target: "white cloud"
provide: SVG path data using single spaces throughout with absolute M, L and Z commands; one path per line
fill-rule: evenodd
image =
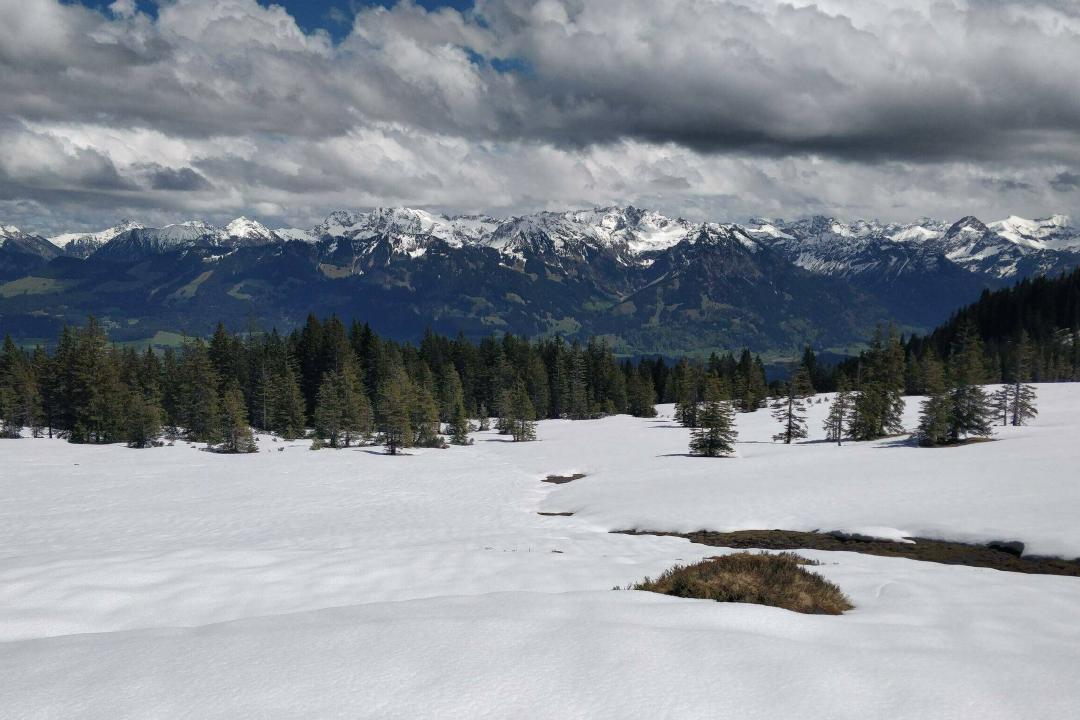
M 179 0 L 161 5 L 156 20 L 121 0 L 102 13 L 52 0 L 0 1 L 0 120 L 6 154 L 0 164 L 0 208 L 26 221 L 53 224 L 119 214 L 256 214 L 304 225 L 333 208 L 405 203 L 452 210 L 512 211 L 629 201 L 694 216 L 796 215 L 817 211 L 888 217 L 1075 211 L 1077 192 L 1059 180 L 1080 169 L 1080 10 L 1067 0 L 1019 3 L 1005 0 L 587 0 L 479 0 L 475 12 L 427 11 L 410 2 L 358 12 L 351 33 L 337 45 L 324 32 L 305 33 L 283 8 L 250 0 Z M 497 60 L 510 62 L 519 72 L 498 72 Z

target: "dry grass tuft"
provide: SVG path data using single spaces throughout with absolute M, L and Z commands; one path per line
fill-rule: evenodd
M 793 553 L 757 554 L 744 552 L 707 559 L 694 565 L 673 567 L 655 580 L 647 578 L 632 588 L 680 597 L 709 599 L 721 602 L 740 602 L 766 605 L 809 614 L 840 614 L 854 607 L 838 586 L 801 566 L 816 563 Z

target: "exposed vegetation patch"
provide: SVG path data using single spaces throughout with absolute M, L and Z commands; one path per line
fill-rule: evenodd
M 617 531 L 624 533 L 683 537 L 697 544 L 740 549 L 746 548 L 780 550 L 808 549 L 858 552 L 875 555 L 906 558 L 948 564 L 990 568 L 1004 571 L 1080 577 L 1080 559 L 1071 560 L 1037 556 L 1023 556 L 1023 544 L 1014 542 L 1001 542 L 979 545 L 918 538 L 910 538 L 914 542 L 904 543 L 836 532 L 832 533 L 804 532 L 776 530 L 751 530 L 722 533 L 703 530 L 689 533 L 638 531 Z
M 66 289 L 71 284 L 56 279 L 31 276 L 27 276 L 0 285 L 0 297 L 9 298 L 21 295 L 36 295 L 60 292 Z
M 569 517 L 575 514 L 572 512 L 538 512 L 537 514 L 541 516 L 552 517 Z
M 673 567 L 655 580 L 647 578 L 632 589 L 654 592 L 678 597 L 708 599 L 720 602 L 743 602 L 777 607 L 801 613 L 838 615 L 854 607 L 838 586 L 802 566 L 817 564 L 793 553 L 785 552 L 777 554 L 739 552 L 731 555 L 709 558 L 693 565 Z
M 564 484 L 586 477 L 586 474 L 582 473 L 575 473 L 571 475 L 548 475 L 542 482 L 557 484 Z

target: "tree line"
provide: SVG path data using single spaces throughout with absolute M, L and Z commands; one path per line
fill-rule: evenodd
M 379 441 L 393 454 L 406 447 L 469 443 L 472 430 L 486 428 L 494 416 L 497 430 L 523 442 L 535 438 L 535 420 L 546 418 L 584 419 L 619 413 L 654 417 L 656 404 L 681 393 L 699 392 L 694 367 L 688 360 L 669 365 L 663 358 L 618 361 L 603 339 L 567 342 L 558 336 L 533 342 L 510 334 L 474 342 L 427 332 L 417 345 L 381 338 L 366 324 L 309 316 L 303 326 L 285 335 L 276 331 L 233 333 L 220 324 L 210 339 L 193 338 L 161 352 L 111 344 L 101 323 L 91 317 L 85 325 L 63 327 L 54 345 L 25 350 L 6 337 L 0 355 L 0 434 L 17 438 L 24 427 L 36 434 L 60 435 L 75 443 L 124 442 L 133 447 L 150 447 L 161 434 L 207 443 L 226 453 L 256 450 L 251 428 L 292 439 L 311 435 L 315 447 L 345 447 Z M 738 360 L 730 354 L 709 359 L 740 391 L 747 408 L 762 403 L 766 389 L 762 362 L 745 351 Z

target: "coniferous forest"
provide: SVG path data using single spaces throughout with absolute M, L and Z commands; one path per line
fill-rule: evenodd
M 655 404 L 686 392 L 696 396 L 702 367 L 719 376 L 739 392 L 745 409 L 758 408 L 767 394 L 763 364 L 744 350 L 740 358 L 715 355 L 707 367 L 684 361 L 671 365 L 660 359 L 619 362 L 602 340 L 570 344 L 557 337 L 533 342 L 509 334 L 476 342 L 427 333 L 417 346 L 381 338 L 366 325 L 309 317 L 305 325 L 292 333 L 265 332 L 229 333 L 221 324 L 209 340 L 196 338 L 162 352 L 111 345 L 103 327 L 92 317 L 81 327 L 65 327 L 53 348 L 22 349 L 6 338 L 0 358 L 0 413 L 4 434 L 15 437 L 24 426 L 36 434 L 61 435 L 76 443 L 124 442 L 134 447 L 147 447 L 162 433 L 213 445 L 225 452 L 254 450 L 250 427 L 289 438 L 305 437 L 312 428 L 315 446 L 343 447 L 380 440 L 392 454 L 406 447 L 469 443 L 469 432 L 496 417 L 498 429 L 520 442 L 535 438 L 534 421 L 545 418 L 585 419 L 620 413 L 652 417 Z
M 84 326 L 64 328 L 53 346 L 24 349 L 6 337 L 0 356 L 0 434 L 16 438 L 24 427 L 36 434 L 60 435 L 76 443 L 124 442 L 135 448 L 155 444 L 162 434 L 207 443 L 226 453 L 254 451 L 252 428 L 290 438 L 312 436 L 314 447 L 342 447 L 379 441 L 393 454 L 406 447 L 470 443 L 469 433 L 496 418 L 497 429 L 519 441 L 535 439 L 534 421 L 547 418 L 585 419 L 620 413 L 651 418 L 658 402 L 675 403 L 676 420 L 690 428 L 721 434 L 726 441 L 708 444 L 708 454 L 730 453 L 731 412 L 753 412 L 771 399 L 780 428 L 775 439 L 787 443 L 805 437 L 804 402 L 816 392 L 837 391 L 841 399 L 828 416 L 826 432 L 830 440 L 869 440 L 900 432 L 904 394 L 927 395 L 918 434 L 924 444 L 943 444 L 988 434 L 995 423 L 1021 424 L 1035 416 L 1033 383 L 1080 379 L 1080 270 L 1055 279 L 1037 278 L 985 296 L 926 337 L 901 338 L 893 328 L 879 328 L 863 353 L 834 365 L 825 365 L 809 347 L 787 380 L 766 381 L 765 365 L 750 351 L 712 355 L 705 360 L 649 358 L 619 361 L 602 339 L 568 343 L 557 336 L 533 341 L 507 334 L 474 342 L 427 332 L 417 345 L 381 338 L 366 325 L 310 316 L 304 326 L 290 333 L 251 331 L 233 334 L 220 324 L 210 340 L 196 338 L 160 352 L 111 344 L 103 327 L 91 317 Z M 978 386 L 992 383 L 1006 386 L 991 397 Z

